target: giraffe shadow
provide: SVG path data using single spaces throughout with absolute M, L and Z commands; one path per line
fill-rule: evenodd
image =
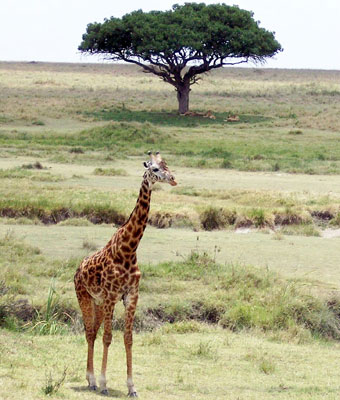
M 123 398 L 125 399 L 127 397 L 126 394 L 119 390 L 113 389 L 108 388 L 108 395 L 105 395 L 101 394 L 100 390 L 94 391 L 90 390 L 88 386 L 79 386 L 75 387 L 72 387 L 70 388 L 76 392 L 84 393 L 82 392 L 90 392 L 95 395 L 99 396 L 103 398 Z

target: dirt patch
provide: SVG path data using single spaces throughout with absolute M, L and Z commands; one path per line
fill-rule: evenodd
M 249 228 L 237 228 L 235 231 L 236 234 L 248 234 L 254 231 L 253 229 Z
M 323 210 L 319 211 L 312 211 L 311 214 L 312 217 L 322 221 L 329 221 L 334 218 L 335 215 L 329 211 L 327 210 Z
M 335 238 L 340 237 L 340 229 L 324 229 L 326 230 L 322 231 L 321 236 L 324 238 Z

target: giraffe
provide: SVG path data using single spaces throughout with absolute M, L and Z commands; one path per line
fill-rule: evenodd
M 97 389 L 93 363 L 94 344 L 99 327 L 104 323 L 103 344 L 103 353 L 101 373 L 99 380 L 100 389 L 102 394 L 108 395 L 106 375 L 108 352 L 112 339 L 112 321 L 115 304 L 122 299 L 125 307 L 125 318 L 124 341 L 126 353 L 128 397 L 138 397 L 133 383 L 132 372 L 132 333 L 134 317 L 138 299 L 138 290 L 141 273 L 137 264 L 136 250 L 146 227 L 150 205 L 152 187 L 155 182 L 166 182 L 173 186 L 177 185 L 174 177 L 157 151 L 156 155 L 149 152 L 150 160 L 144 163 L 145 171 L 136 205 L 129 218 L 115 233 L 105 247 L 83 260 L 76 272 L 74 279 L 76 293 L 80 308 L 82 312 L 88 349 L 86 378 L 92 391 Z

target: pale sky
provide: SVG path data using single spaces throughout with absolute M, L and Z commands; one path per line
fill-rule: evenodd
M 0 0 L 0 61 L 36 61 L 59 62 L 97 62 L 102 60 L 96 56 L 85 56 L 80 54 L 77 49 L 86 30 L 87 24 L 93 22 L 103 22 L 104 18 L 115 17 L 120 17 L 137 9 L 141 9 L 146 12 L 152 10 L 169 10 L 174 3 L 182 4 L 186 1 L 172 0 L 50 0 Z M 230 5 L 237 5 L 241 8 L 253 11 L 255 20 L 261 21 L 260 26 L 268 30 L 276 32 L 276 38 L 285 50 L 266 63 L 264 67 L 279 68 L 340 69 L 340 0 L 226 0 L 221 2 Z M 213 4 L 219 2 L 206 0 L 205 4 Z

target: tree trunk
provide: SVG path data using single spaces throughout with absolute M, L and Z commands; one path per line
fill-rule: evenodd
M 189 82 L 188 84 L 184 84 L 180 86 L 177 87 L 177 97 L 179 106 L 178 110 L 180 114 L 182 114 L 186 113 L 189 109 L 189 97 L 190 87 Z

